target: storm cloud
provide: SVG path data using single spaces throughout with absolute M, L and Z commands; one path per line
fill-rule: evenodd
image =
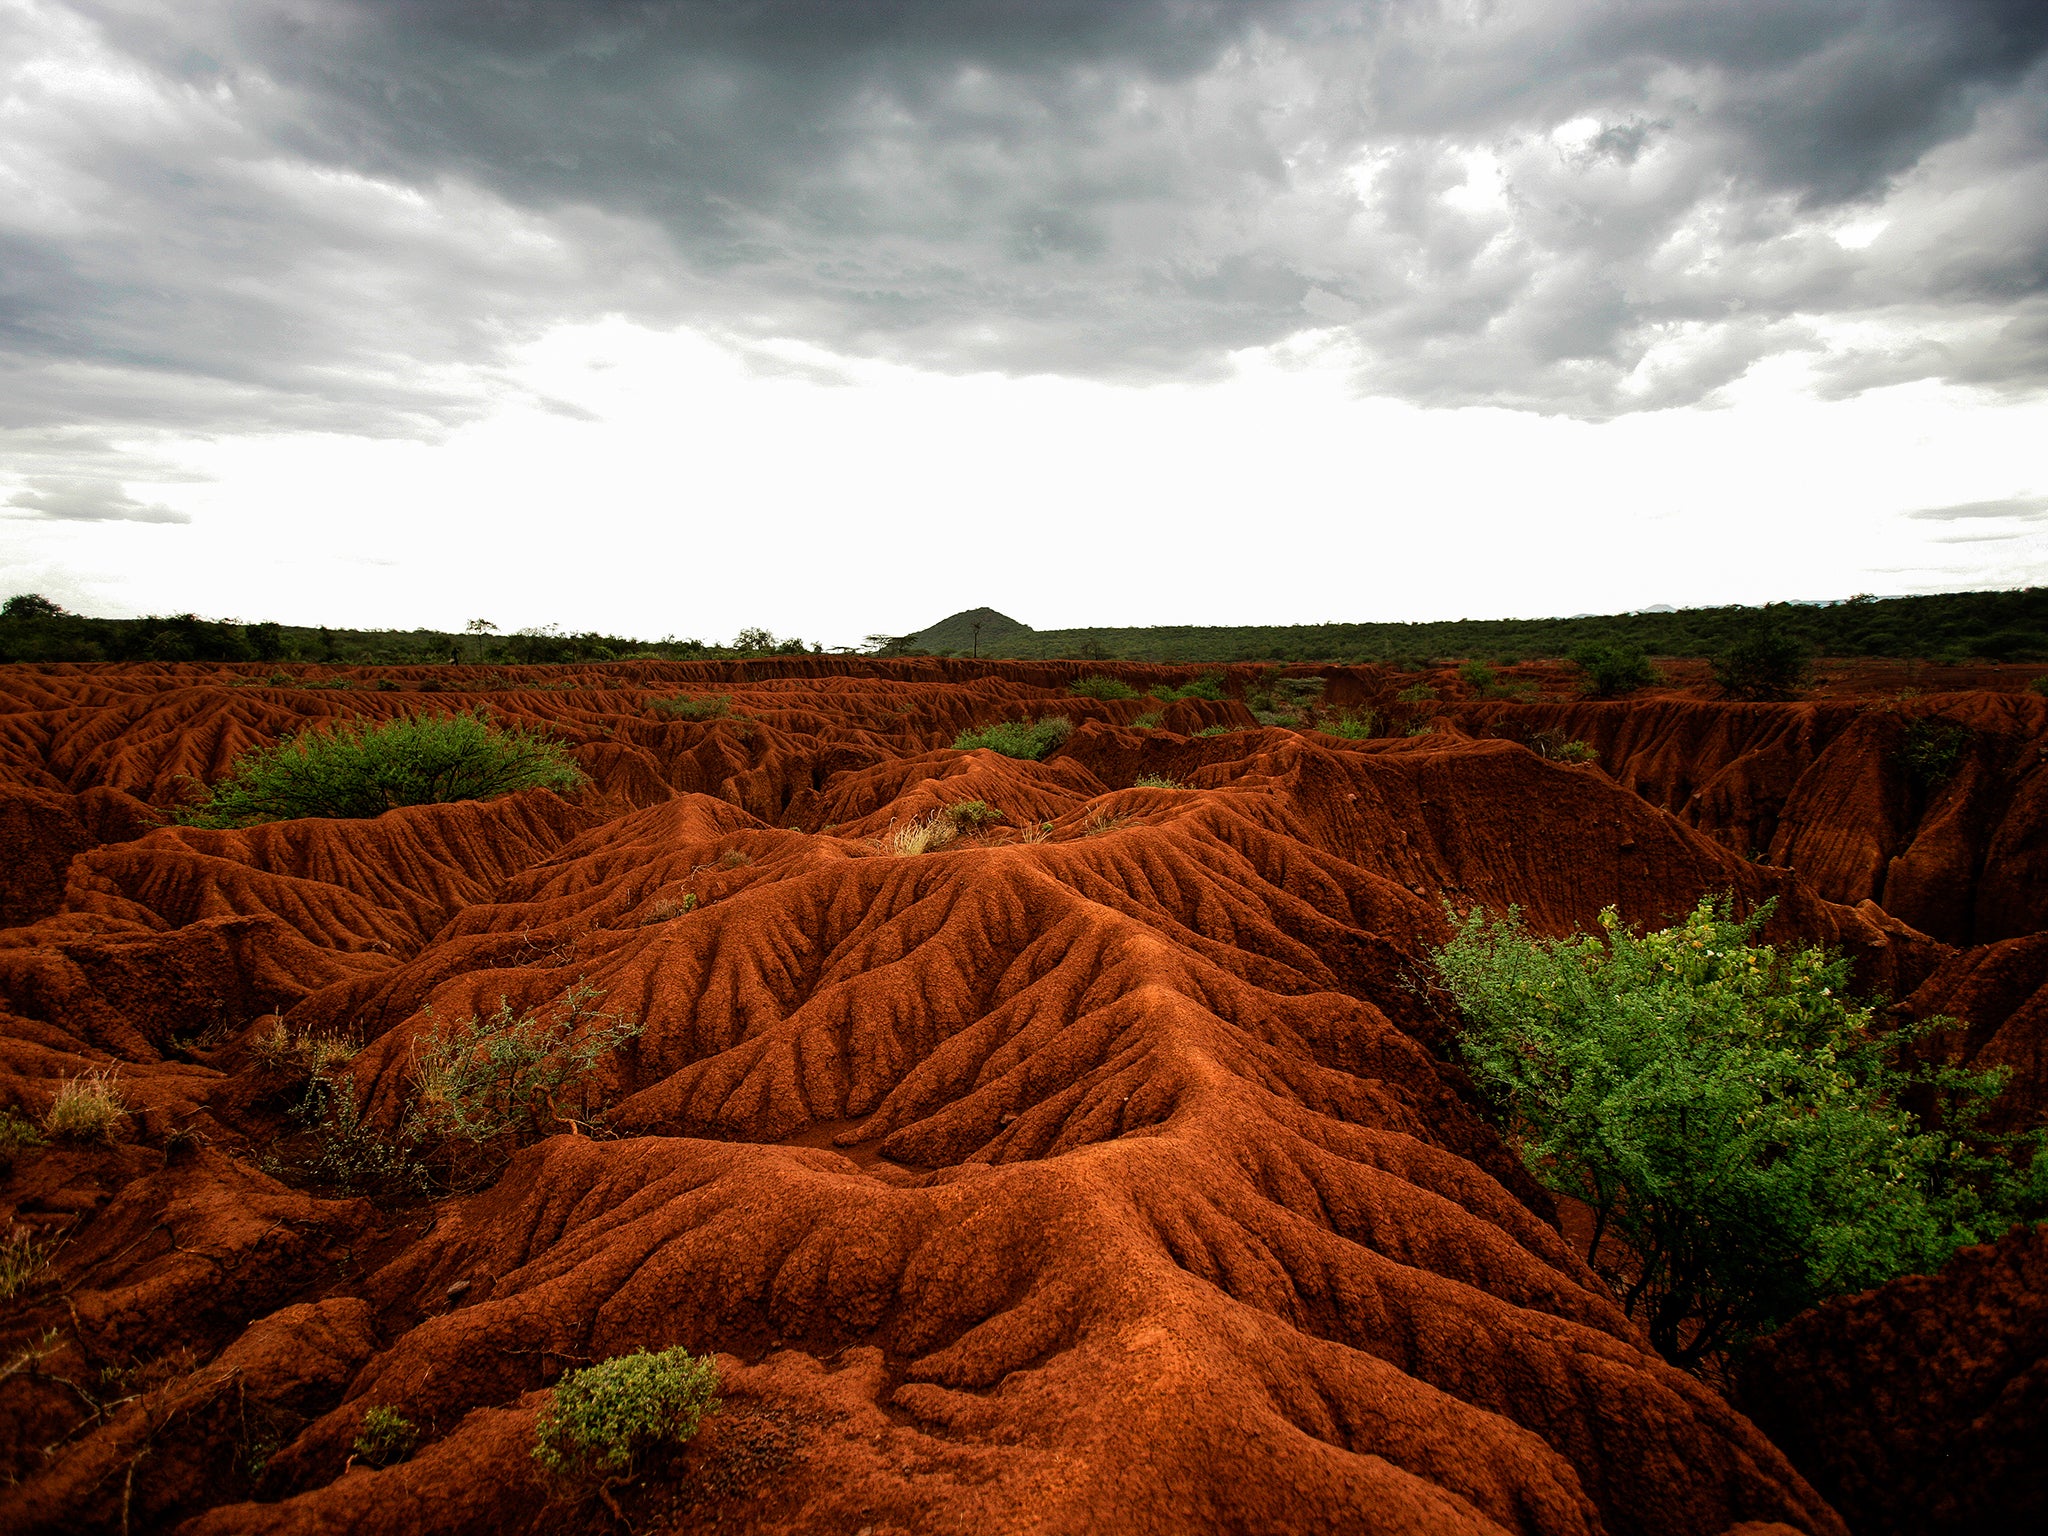
M 610 314 L 704 329 L 742 346 L 780 339 L 942 371 L 1038 373 L 1138 382 L 1216 377 L 1236 350 L 1290 342 L 1346 358 L 1361 391 L 1432 405 L 1490 405 L 1595 418 L 1701 402 L 1770 357 L 1799 356 L 1828 395 L 1929 378 L 2016 394 L 2048 381 L 2048 6 L 2015 0 L 1518 0 L 1496 5 L 1190 0 L 935 0 L 546 5 L 505 0 L 189 0 L 179 5 L 32 1 L 1 20 L 11 129 L 0 155 L 0 424 L 31 449 L 76 432 L 306 430 L 426 437 L 488 409 L 509 385 L 493 370 L 551 326 Z

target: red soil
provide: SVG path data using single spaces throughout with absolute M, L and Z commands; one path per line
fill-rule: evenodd
M 1066 680 L 1107 669 L 1143 687 L 1188 669 L 818 659 L 531 670 L 383 669 L 398 690 L 277 688 L 192 666 L 10 668 L 0 691 L 0 1105 L 40 1114 L 60 1077 L 116 1065 L 129 1112 L 112 1146 L 23 1152 L 0 1193 L 7 1219 L 64 1244 L 0 1329 L 0 1531 L 445 1532 L 589 1529 L 604 1507 L 566 1503 L 527 1454 L 544 1387 L 571 1365 L 671 1343 L 718 1352 L 726 1405 L 682 1457 L 618 1496 L 637 1530 L 910 1532 L 1842 1532 L 1812 1478 L 1854 1504 L 1829 1448 L 1780 1428 L 1793 1460 L 1716 1392 L 1661 1362 L 1560 1235 L 1554 1215 L 1440 1055 L 1448 1022 L 1414 981 L 1453 904 L 1519 905 L 1548 932 L 1588 925 L 1605 904 L 1648 924 L 1721 889 L 1779 901 L 1774 931 L 1844 946 L 1869 984 L 1969 1018 L 1958 1054 L 2020 1067 L 2026 1115 L 2048 1104 L 2044 1025 L 2048 703 L 2014 693 L 1753 707 L 1666 696 L 1625 704 L 1444 702 L 1429 734 L 1361 742 L 1255 724 L 1240 701 L 1179 700 L 1153 732 L 1128 725 L 1152 704 L 1067 698 Z M 339 1199 L 266 1173 L 297 1090 L 258 1046 L 275 1027 L 353 1039 L 356 1089 L 381 1127 L 404 1111 L 413 1043 L 439 1019 L 552 998 L 584 979 L 647 1029 L 596 1074 L 618 1140 L 549 1136 L 476 1193 L 434 1201 Z M 153 826 L 149 809 L 306 720 L 481 703 L 574 741 L 590 789 L 221 833 Z M 1992 1404 L 1993 1427 L 1890 1454 L 1925 1500 L 2040 1422 L 2040 1394 Z M 1958 773 L 1930 792 L 1898 782 L 1893 737 L 1910 712 L 1938 711 L 1976 733 Z M 1047 763 L 948 750 L 963 727 L 1057 712 L 1080 726 Z M 933 855 L 882 853 L 891 826 L 971 798 L 1002 808 L 1004 822 Z M 367 1406 L 395 1406 L 424 1432 L 413 1459 L 380 1471 L 350 1461 Z M 1891 1339 L 1946 1293 L 2007 1296 L 2005 1270 L 1964 1267 L 1866 1326 Z M 1821 1423 L 1869 1415 L 1846 1367 L 1802 1362 Z M 1412 680 L 1360 669 L 1331 676 L 1328 706 L 1384 705 Z M 1511 739 L 1554 727 L 1597 745 L 1599 765 L 1549 763 Z M 648 706 L 673 692 L 731 694 L 736 718 L 675 721 Z M 1892 1419 L 1839 1430 L 1891 1446 Z

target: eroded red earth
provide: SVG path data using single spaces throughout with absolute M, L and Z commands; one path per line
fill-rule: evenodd
M 129 1112 L 113 1145 L 24 1151 L 4 1186 L 5 1216 L 55 1250 L 0 1332 L 0 1530 L 472 1533 L 622 1528 L 604 1503 L 569 1504 L 528 1455 L 544 1390 L 566 1367 L 673 1343 L 718 1354 L 726 1406 L 683 1455 L 611 1501 L 641 1531 L 1682 1533 L 2020 1529 L 2043 1495 L 2038 1450 L 2048 1419 L 2048 1249 L 2038 1232 L 1808 1316 L 1761 1349 L 1734 1402 L 1658 1359 L 1583 1262 L 1441 1054 L 1450 1022 L 1418 983 L 1449 903 L 1517 904 L 1547 932 L 1587 926 L 1608 903 L 1642 924 L 1673 917 L 1710 890 L 1779 900 L 1774 932 L 1843 946 L 1871 986 L 1966 1020 L 1958 1057 L 2014 1069 L 2013 1120 L 2048 1106 L 2048 702 L 2015 686 L 1901 695 L 1898 679 L 1841 668 L 1816 701 L 1716 704 L 1679 685 L 1629 703 L 1574 702 L 1560 670 L 1528 667 L 1529 698 L 1400 701 L 1414 677 L 1333 669 L 1317 707 L 1434 727 L 1368 742 L 1257 723 L 1239 700 L 1156 703 L 1068 698 L 1073 676 L 1108 670 L 1143 688 L 1190 669 L 821 658 L 770 663 L 358 671 L 349 689 L 263 684 L 256 668 L 11 667 L 0 690 L 0 1103 L 39 1116 L 60 1078 L 115 1067 Z M 582 981 L 646 1025 L 593 1084 L 617 1137 L 550 1135 L 473 1193 L 435 1199 L 342 1197 L 279 1162 L 295 1086 L 259 1046 L 278 1029 L 359 1043 L 352 1081 L 375 1126 L 396 1127 L 421 1034 L 476 1010 L 542 1004 Z M 158 825 L 154 808 L 306 720 L 475 705 L 573 741 L 590 789 L 218 833 Z M 1059 712 L 1079 727 L 1044 763 L 948 749 L 963 727 Z M 892 828 L 963 799 L 1000 807 L 1004 820 L 935 854 L 884 852 Z M 1937 785 L 1901 767 L 1902 732 L 1932 713 L 1970 733 Z M 422 1427 L 416 1455 L 382 1470 L 351 1461 L 370 1404 Z M 672 693 L 730 694 L 734 717 L 691 723 L 649 709 Z M 1522 742 L 1589 741 L 1598 764 L 1550 762 Z

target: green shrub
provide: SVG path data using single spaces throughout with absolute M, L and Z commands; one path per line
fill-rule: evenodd
M 1803 642 L 1770 622 L 1759 622 L 1748 627 L 1737 640 L 1711 659 L 1712 677 L 1727 696 L 1734 699 L 1756 701 L 1779 701 L 1793 698 L 1810 676 L 1809 651 Z
M 415 1157 L 409 1139 L 388 1137 L 363 1115 L 350 1078 L 345 1073 L 314 1074 L 293 1114 L 313 1132 L 314 1149 L 300 1169 L 303 1175 L 342 1194 L 397 1199 L 426 1192 L 430 1186 L 427 1168 Z
M 1134 718 L 1130 723 L 1134 728 L 1148 730 L 1160 728 L 1163 720 L 1163 713 L 1159 711 L 1148 711 Z
M 1000 809 L 978 799 L 952 803 L 944 807 L 942 812 L 961 830 L 972 831 L 1004 819 L 1004 814 Z
M 725 717 L 731 713 L 730 696 L 717 696 L 695 697 L 686 694 L 653 699 L 648 707 L 656 713 L 680 719 L 698 721 Z
M 374 725 L 355 719 L 326 732 L 308 729 L 267 748 L 244 755 L 202 801 L 173 810 L 172 819 L 194 827 L 227 828 L 301 817 L 373 817 L 396 807 L 491 798 L 531 788 L 571 791 L 585 782 L 565 743 L 536 733 L 501 729 L 480 713 L 443 716 L 413 715 Z
M 1425 683 L 1418 682 L 1404 689 L 1396 696 L 1398 702 L 1411 705 L 1432 701 L 1437 698 L 1437 692 L 1435 688 Z
M 533 1457 L 552 1473 L 631 1477 L 641 1456 L 659 1447 L 681 1447 L 694 1436 L 703 1418 L 719 1410 L 717 1370 L 711 1357 L 693 1358 L 685 1348 L 619 1356 L 562 1376 L 537 1420 Z
M 1133 787 L 1176 790 L 1188 787 L 1180 781 L 1170 776 L 1161 774 L 1141 774 L 1134 779 Z
M 473 1015 L 445 1030 L 437 1026 L 414 1046 L 413 1076 L 416 1092 L 406 1128 L 409 1138 L 482 1148 L 503 1143 L 523 1145 L 570 1121 L 581 1126 L 592 1119 L 588 1091 L 590 1070 L 599 1059 L 644 1032 L 639 1022 L 597 1011 L 604 992 L 580 982 L 567 988 L 551 1005 L 520 1011 L 502 996 L 496 1013 L 483 1018 Z
M 1355 713 L 1345 712 L 1324 718 L 1317 728 L 1325 733 L 1345 739 L 1358 740 L 1372 739 L 1379 734 L 1382 722 L 1378 714 L 1369 708 Z
M 369 1466 L 380 1468 L 402 1462 L 410 1456 L 418 1440 L 418 1430 L 414 1424 L 394 1408 L 376 1404 L 366 1409 L 361 1429 L 355 1438 L 352 1447 L 355 1457 Z
M 1097 674 L 1084 677 L 1070 684 L 1067 691 L 1070 695 L 1105 700 L 1117 700 L 1134 699 L 1141 696 L 1137 690 L 1119 680 L 1105 675 Z
M 2029 687 L 2036 692 L 2048 698 L 2048 673 L 2031 680 Z
M 1660 1352 L 1688 1368 L 1729 1353 L 1826 1297 L 1937 1269 L 1958 1246 L 1999 1237 L 2023 1212 L 2048 1210 L 2048 1150 L 2035 1135 L 2031 1163 L 2000 1156 L 1970 1133 L 2004 1077 L 1906 1065 L 1906 1045 L 1947 1021 L 1880 1031 L 1877 1007 L 1848 1000 L 1849 964 L 1814 949 L 1781 950 L 1751 941 L 1770 909 L 1737 921 L 1726 898 L 1708 898 L 1676 927 L 1638 936 L 1606 911 L 1601 934 L 1549 941 L 1473 910 L 1437 956 L 1438 973 L 1462 1012 L 1461 1046 L 1476 1080 L 1499 1107 L 1531 1173 L 1554 1190 L 1587 1203 L 1595 1216 L 1588 1261 L 1601 1264 L 1600 1238 L 1611 1230 L 1632 1252 L 1609 1276 Z
M 1010 757 L 1033 760 L 1042 759 L 1069 736 L 1073 729 L 1071 721 L 1065 717 L 1046 717 L 1033 722 L 1012 721 L 995 724 L 978 731 L 965 731 L 959 734 L 953 744 L 954 749 L 964 751 L 988 749 Z
M 1932 790 L 1950 778 L 1973 736 L 1969 728 L 1957 722 L 1937 717 L 1921 717 L 1908 724 L 1895 754 L 1909 782 L 1922 791 Z
M 1472 660 L 1461 666 L 1458 673 L 1459 679 L 1475 692 L 1483 696 L 1489 694 L 1497 684 L 1497 676 L 1493 669 L 1482 661 Z
M 1579 647 L 1569 658 L 1582 672 L 1582 691 L 1596 698 L 1612 698 L 1625 696 L 1661 681 L 1640 647 L 1623 643 L 1595 644 Z
M 1154 696 L 1165 702 L 1171 702 L 1178 699 L 1200 698 L 1212 701 L 1221 701 L 1226 697 L 1221 674 L 1210 673 L 1197 678 L 1174 689 L 1155 691 Z
M 1203 729 L 1197 734 L 1202 737 L 1212 737 L 1232 733 L 1233 727 L 1222 725 L 1215 725 Z

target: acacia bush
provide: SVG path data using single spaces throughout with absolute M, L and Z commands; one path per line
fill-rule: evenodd
M 1585 1202 L 1595 1217 L 1588 1253 L 1667 1359 L 1689 1368 L 1718 1360 L 1824 1298 L 1938 1268 L 1958 1247 L 1995 1238 L 2024 1216 L 2048 1211 L 2048 1152 L 2040 1135 L 2002 1140 L 1976 1135 L 1976 1126 L 2004 1076 L 1913 1064 L 1906 1047 L 1947 1020 L 1882 1031 L 1876 1006 L 1849 999 L 1849 964 L 1813 948 L 1783 949 L 1752 942 L 1770 907 L 1738 921 L 1728 898 L 1705 898 L 1683 922 L 1659 932 L 1631 933 L 1610 908 L 1597 934 L 1552 941 L 1528 934 L 1514 913 L 1499 922 L 1472 911 L 1436 956 L 1438 974 L 1462 1013 L 1462 1053 L 1533 1174 L 1552 1190 Z M 1601 1244 L 1610 1231 L 1626 1245 L 1619 1260 Z
M 1654 685 L 1661 680 L 1640 647 L 1616 642 L 1588 644 L 1573 651 L 1570 660 L 1580 669 L 1582 690 L 1592 697 L 1605 699 L 1625 696 Z
M 708 1356 L 696 1359 L 683 1347 L 640 1353 L 616 1357 L 563 1375 L 537 1419 L 533 1457 L 551 1473 L 631 1477 L 642 1457 L 658 1447 L 681 1447 L 694 1436 L 703 1418 L 719 1410 L 716 1363 Z
M 955 750 L 989 749 L 1014 758 L 1033 760 L 1042 759 L 1069 736 L 1073 729 L 1071 720 L 1061 715 L 1029 722 L 1010 721 L 960 733 L 953 744 Z
M 565 743 L 538 733 L 499 727 L 483 714 L 410 715 L 377 724 L 351 719 L 329 730 L 308 729 L 242 757 L 204 799 L 172 810 L 173 821 L 209 828 L 229 828 L 303 817 L 366 818 L 403 806 L 489 799 L 534 787 L 570 792 L 585 782 Z

